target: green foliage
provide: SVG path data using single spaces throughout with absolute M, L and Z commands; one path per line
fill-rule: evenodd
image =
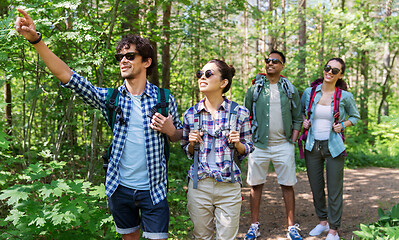
M 360 121 L 357 126 L 349 128 L 346 137 L 346 143 L 348 147 L 347 153 L 346 164 L 349 167 L 364 167 L 368 166 L 385 167 L 397 168 L 399 165 L 399 132 L 398 127 L 399 115 L 395 114 L 389 117 L 384 117 L 382 124 L 369 123 L 369 130 L 368 134 L 362 133 L 363 126 L 363 122 Z
M 23 181 L 10 187 L 1 191 L 0 198 L 10 209 L 8 216 L 0 222 L 0 226 L 7 226 L 7 230 L 2 233 L 1 237 L 5 239 L 12 237 L 17 237 L 20 239 L 37 239 L 41 238 L 50 239 L 75 239 L 83 237 L 86 239 L 98 239 L 104 237 L 111 237 L 116 234 L 112 218 L 107 209 L 106 198 L 104 194 L 104 185 L 95 186 L 89 182 L 82 180 L 69 180 L 59 179 L 50 181 L 48 174 L 62 170 L 66 162 L 55 162 L 53 161 L 46 164 L 33 164 L 29 166 L 20 177 Z
M 187 157 L 182 150 L 179 143 L 171 143 L 171 153 L 169 163 L 169 177 L 168 175 L 169 184 L 168 199 L 170 210 L 170 224 L 169 237 L 173 239 L 188 239 L 189 233 L 192 228 L 192 224 L 186 207 L 187 205 L 186 191 L 187 187 L 186 180 L 187 173 L 193 161 L 188 160 Z
M 399 239 L 399 204 L 396 204 L 391 211 L 384 212 L 381 208 L 378 209 L 378 213 L 380 218 L 377 222 L 368 225 L 364 224 L 360 224 L 360 231 L 354 231 L 353 233 L 357 235 L 361 239 L 379 240 L 388 239 Z

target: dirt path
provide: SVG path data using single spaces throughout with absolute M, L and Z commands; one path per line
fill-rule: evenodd
M 377 208 L 389 209 L 395 204 L 399 203 L 399 169 L 377 168 L 364 168 L 362 169 L 346 169 L 344 181 L 344 205 L 341 228 L 339 230 L 340 237 L 349 240 L 353 236 L 352 231 L 358 230 L 359 223 L 370 223 L 379 219 L 377 212 Z M 282 195 L 274 173 L 269 173 L 268 180 L 263 189 L 260 218 L 261 225 L 261 236 L 257 240 L 276 239 L 286 239 L 285 232 L 287 225 Z M 301 234 L 304 239 L 324 239 L 325 235 L 318 238 L 313 237 L 309 237 L 308 233 L 314 226 L 318 224 L 318 220 L 314 210 L 311 192 L 306 173 L 302 172 L 297 175 L 298 181 L 295 187 L 296 199 L 296 222 L 300 223 Z M 243 190 L 244 201 L 242 206 L 239 235 L 237 239 L 243 239 L 248 229 L 250 218 L 249 195 L 249 187 L 244 182 Z

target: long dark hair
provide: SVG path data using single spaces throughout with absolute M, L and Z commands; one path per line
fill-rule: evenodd
M 212 63 L 216 64 L 221 74 L 222 80 L 224 79 L 228 79 L 228 83 L 224 89 L 223 88 L 223 93 L 226 93 L 230 88 L 232 83 L 232 79 L 235 74 L 235 69 L 232 65 L 228 65 L 223 61 L 218 59 L 214 59 L 212 60 L 211 60 L 207 63 Z
M 343 75 L 346 69 L 346 65 L 342 58 L 331 58 L 328 62 L 327 60 L 327 64 L 332 61 L 336 61 L 340 63 L 341 65 L 341 71 Z M 338 79 L 335 86 L 343 90 L 347 91 L 348 87 L 346 82 L 341 78 L 339 79 Z M 322 83 L 324 79 L 323 78 L 319 78 L 317 79 L 311 83 L 311 87 L 313 87 L 322 84 Z

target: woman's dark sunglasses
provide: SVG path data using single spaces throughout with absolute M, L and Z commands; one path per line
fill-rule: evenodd
M 275 58 L 271 59 L 269 58 L 265 58 L 265 60 L 266 64 L 270 64 L 271 61 L 274 65 L 275 64 L 281 63 L 282 65 L 282 61 L 280 61 L 280 60 Z
M 115 58 L 118 62 L 122 61 L 122 60 L 125 56 L 127 60 L 132 61 L 136 58 L 134 57 L 139 53 L 133 52 L 129 52 L 125 54 L 123 54 L 119 53 L 115 54 Z
M 338 68 L 333 68 L 329 65 L 325 65 L 324 67 L 324 71 L 327 73 L 331 71 L 329 70 L 332 70 L 332 74 L 335 75 L 336 75 L 342 71 Z
M 213 74 L 211 70 L 207 70 L 204 72 L 200 70 L 196 73 L 196 76 L 199 80 L 203 75 L 204 73 L 205 75 L 205 77 L 208 78 L 212 76 Z

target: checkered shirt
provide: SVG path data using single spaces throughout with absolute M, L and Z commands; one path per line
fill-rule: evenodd
M 202 117 L 202 126 L 201 128 L 203 132 L 212 132 L 213 126 L 215 123 L 217 125 L 215 133 L 219 129 L 224 129 L 215 138 L 210 135 L 205 133 L 203 136 L 203 143 L 200 144 L 198 179 L 200 180 L 209 177 L 213 177 L 219 182 L 231 182 L 231 151 L 226 134 L 230 132 L 229 127 L 228 115 L 231 103 L 226 97 L 218 109 L 216 119 L 212 119 L 212 116 L 208 110 L 206 110 L 203 99 L 193 107 L 189 108 L 184 114 L 183 127 L 183 137 L 181 141 L 182 148 L 190 159 L 193 159 L 193 155 L 189 153 L 188 149 L 189 143 L 189 134 L 191 130 L 194 130 L 194 114 L 201 111 Z M 238 159 L 241 160 L 245 158 L 254 149 L 251 137 L 251 128 L 249 120 L 249 111 L 243 106 L 239 106 L 237 113 L 237 128 L 240 133 L 240 142 L 244 144 L 245 148 L 245 153 L 242 155 L 237 152 Z M 211 170 L 207 161 L 207 159 L 212 147 L 214 147 L 216 165 L 220 168 L 217 170 Z M 238 166 L 234 163 L 234 177 L 239 183 L 241 180 L 240 176 L 241 172 Z M 193 164 L 188 173 L 188 177 L 193 178 Z M 214 140 L 214 146 L 212 143 Z
M 161 133 L 150 128 L 150 120 L 149 116 L 151 107 L 157 104 L 157 94 L 158 88 L 147 81 L 145 90 L 141 97 L 142 116 L 142 120 L 144 124 L 144 128 L 146 152 L 146 157 L 152 202 L 156 204 L 165 199 L 167 190 L 167 183 L 166 160 L 164 154 L 164 139 Z M 112 142 L 113 146 L 109 163 L 108 168 L 105 185 L 105 193 L 109 198 L 115 191 L 119 184 L 119 169 L 118 165 L 121 158 L 126 141 L 129 119 L 133 104 L 131 99 L 128 94 L 125 83 L 117 89 L 120 93 L 119 98 L 119 105 L 122 110 L 125 123 L 118 121 L 120 115 L 117 115 L 113 131 L 113 138 Z M 80 96 L 85 103 L 101 111 L 109 125 L 109 120 L 106 111 L 106 101 L 108 88 L 103 88 L 95 87 L 83 77 L 74 72 L 69 82 L 62 86 L 69 88 L 75 93 Z M 169 100 L 169 112 L 172 116 L 174 126 L 178 129 L 182 129 L 182 123 L 180 122 L 176 103 L 174 96 L 170 95 Z

